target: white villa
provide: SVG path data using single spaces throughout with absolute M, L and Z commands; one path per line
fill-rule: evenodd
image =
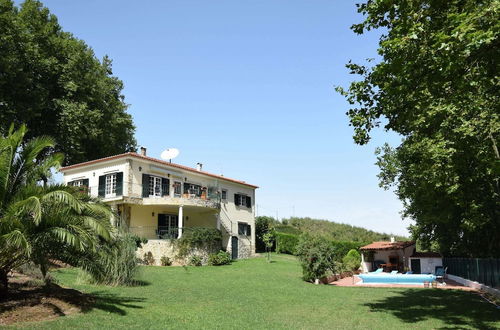
M 141 153 L 130 152 L 60 168 L 64 176 L 64 184 L 76 186 L 85 186 L 91 196 L 100 197 L 115 210 L 118 217 L 112 220 L 116 226 L 120 226 L 140 237 L 148 238 L 148 242 L 138 252 L 138 256 L 151 251 L 157 264 L 163 255 L 172 257 L 173 249 L 171 241 L 181 237 L 184 231 L 194 227 L 216 228 L 222 231 L 224 249 L 231 253 L 233 259 L 251 257 L 255 252 L 255 191 L 258 187 L 245 182 L 202 171 L 202 164 L 198 164 L 196 169 L 153 158 L 146 156 L 146 149 L 141 147 Z

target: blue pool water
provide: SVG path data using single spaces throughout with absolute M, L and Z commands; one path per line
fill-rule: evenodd
M 431 274 L 395 274 L 385 273 L 376 273 L 360 274 L 359 276 L 363 281 L 363 283 L 378 284 L 394 284 L 417 285 L 423 285 L 424 281 L 432 282 L 436 280 L 436 276 Z

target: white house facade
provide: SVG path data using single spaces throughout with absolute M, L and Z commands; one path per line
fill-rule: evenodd
M 111 220 L 118 226 L 149 240 L 138 253 L 151 252 L 158 264 L 161 257 L 172 253 L 172 240 L 182 237 L 184 231 L 197 227 L 216 228 L 222 232 L 223 246 L 234 258 L 246 258 L 255 254 L 255 190 L 259 187 L 247 183 L 202 171 L 201 163 L 195 169 L 146 156 L 146 149 L 141 147 L 141 154 L 131 152 L 68 166 L 60 169 L 64 176 L 64 184 L 85 187 L 91 196 L 100 197 L 115 210 L 117 217 Z

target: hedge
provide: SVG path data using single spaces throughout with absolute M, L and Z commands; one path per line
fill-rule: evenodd
M 299 241 L 299 236 L 297 235 L 279 232 L 275 232 L 276 246 L 276 252 L 278 253 L 295 254 L 296 247 Z

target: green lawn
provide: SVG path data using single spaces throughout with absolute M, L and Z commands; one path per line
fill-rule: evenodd
M 143 267 L 141 277 L 144 282 L 142 286 L 132 287 L 100 287 L 75 284 L 76 272 L 70 269 L 61 270 L 55 273 L 61 284 L 96 295 L 96 304 L 92 309 L 82 314 L 76 314 L 36 324 L 40 328 L 60 329 L 77 328 L 174 328 L 191 329 L 212 328 L 225 329 L 236 328 L 271 329 L 290 328 L 312 329 L 325 328 L 377 328 L 381 329 L 396 328 L 428 329 L 435 328 L 490 328 L 500 327 L 500 311 L 473 293 L 451 290 L 391 288 L 345 288 L 321 285 L 317 286 L 304 282 L 300 279 L 301 271 L 297 261 L 291 256 L 282 255 L 274 257 L 275 262 L 267 263 L 264 258 L 237 261 L 230 266 L 214 267 Z M 31 328 L 35 324 L 25 324 Z

